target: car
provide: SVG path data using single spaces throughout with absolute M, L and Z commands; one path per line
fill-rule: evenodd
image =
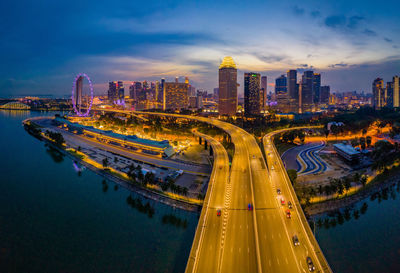
M 286 210 L 286 217 L 290 219 L 291 218 L 291 214 L 290 210 Z
M 289 209 L 292 209 L 292 204 L 289 200 L 288 205 Z
M 295 235 L 292 237 L 293 243 L 296 247 L 297 246 L 300 245 L 297 235 Z
M 248 209 L 249 211 L 253 210 L 253 206 L 250 202 L 248 205 Z
M 219 169 L 222 169 L 222 166 L 219 166 Z
M 307 257 L 306 260 L 308 267 L 309 271 L 312 272 L 315 270 L 315 267 L 313 263 L 311 258 L 309 257 Z
M 271 170 L 274 170 L 274 165 L 271 165 Z
M 217 212 L 217 216 L 221 216 L 221 209 L 218 209 Z
M 281 199 L 281 205 L 284 206 L 285 205 L 285 201 L 283 197 Z
M 277 192 L 277 194 L 280 195 L 281 193 L 281 191 L 278 187 Z
M 252 156 L 254 160 L 255 156 L 255 155 Z

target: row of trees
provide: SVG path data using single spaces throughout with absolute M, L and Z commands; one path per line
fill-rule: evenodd
M 294 140 L 297 138 L 303 143 L 305 139 L 305 134 L 304 130 L 290 130 L 282 133 L 280 139 L 282 141 L 280 142 L 293 144 Z
M 383 140 L 379 141 L 377 141 L 374 146 L 374 149 L 371 155 L 371 156 L 373 160 L 372 169 L 373 169 L 381 171 L 392 165 L 394 163 L 400 161 L 400 148 L 398 143 L 396 142 L 393 144 L 387 141 Z
M 129 170 L 127 174 L 130 178 L 132 180 L 137 183 L 140 183 L 144 188 L 148 185 L 159 185 L 163 192 L 164 191 L 170 191 L 177 194 L 181 194 L 185 196 L 189 195 L 188 194 L 188 189 L 187 187 L 183 187 L 175 184 L 175 180 L 168 176 L 164 182 L 156 179 L 155 175 L 154 173 L 149 171 L 144 174 L 143 173 L 141 165 L 137 164 L 137 165 L 132 164 L 129 166 Z
M 366 147 L 370 147 L 372 142 L 372 137 L 370 136 L 366 136 L 368 137 L 362 137 L 351 140 L 351 144 L 353 147 L 357 147 L 359 146 L 363 151 Z
M 310 186 L 299 185 L 294 182 L 296 192 L 301 202 L 304 202 L 307 206 L 312 198 L 318 196 L 316 195 L 323 196 L 323 195 L 328 196 L 334 194 L 342 195 L 347 193 L 353 184 L 357 184 L 360 185 L 365 186 L 367 182 L 367 176 L 356 172 L 357 173 L 340 178 L 330 178 L 326 183 L 322 183 L 316 187 Z
M 60 133 L 47 130 L 45 131 L 45 135 L 56 143 L 56 145 L 61 146 L 65 143 L 65 141 L 62 134 Z

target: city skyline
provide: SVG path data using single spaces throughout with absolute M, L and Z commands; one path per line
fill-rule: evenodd
M 5 34 L 1 51 L 3 63 L 0 85 L 3 95 L 34 94 L 48 94 L 63 95 L 69 93 L 71 76 L 83 71 L 92 75 L 97 95 L 106 92 L 109 81 L 155 80 L 163 77 L 188 76 L 197 88 L 211 90 L 218 86 L 218 76 L 215 72 L 224 56 L 233 56 L 238 68 L 239 94 L 243 92 L 243 73 L 252 71 L 273 79 L 291 69 L 297 69 L 300 74 L 305 70 L 312 70 L 322 74 L 332 92 L 359 91 L 371 92 L 370 81 L 381 76 L 386 82 L 396 73 L 400 62 L 399 38 L 397 34 L 400 19 L 395 11 L 389 8 L 390 2 L 380 6 L 364 1 L 326 3 L 312 2 L 294 4 L 289 2 L 271 3 L 254 2 L 252 7 L 237 8 L 236 2 L 215 3 L 205 2 L 195 4 L 177 1 L 148 3 L 144 8 L 137 1 L 130 3 L 97 4 L 85 3 L 78 12 L 72 12 L 75 3 L 62 4 L 26 3 L 23 10 L 13 3 L 4 3 L 3 10 L 8 12 L 2 16 L 5 22 L 2 27 Z

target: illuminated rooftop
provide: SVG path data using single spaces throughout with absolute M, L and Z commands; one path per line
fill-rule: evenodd
M 219 69 L 224 68 L 235 68 L 236 70 L 236 64 L 234 62 L 233 58 L 229 56 L 225 56 L 220 66 L 219 65 Z

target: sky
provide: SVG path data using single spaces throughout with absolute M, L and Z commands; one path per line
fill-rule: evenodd
M 195 87 L 211 91 L 218 86 L 218 67 L 224 56 L 232 56 L 238 67 L 239 92 L 243 91 L 243 72 L 257 72 L 267 76 L 271 92 L 275 78 L 291 69 L 298 69 L 299 73 L 310 69 L 321 73 L 322 85 L 331 85 L 331 92 L 358 91 L 371 92 L 372 81 L 378 76 L 389 82 L 394 75 L 400 75 L 400 14 L 397 1 L 338 0 L 334 1 L 293 1 L 288 0 L 274 1 L 232 1 L 205 0 L 197 1 L 179 0 L 145 1 L 129 0 L 97 1 L 93 0 L 77 1 L 20 0 L 16 1 L 0 1 L 0 97 L 23 95 L 48 94 L 59 96 L 70 94 L 74 77 L 81 72 L 87 73 L 94 83 L 95 93 L 100 95 L 106 93 L 108 81 L 121 80 L 126 82 L 148 80 L 157 80 L 163 77 L 171 81 L 177 76 L 187 76 Z

